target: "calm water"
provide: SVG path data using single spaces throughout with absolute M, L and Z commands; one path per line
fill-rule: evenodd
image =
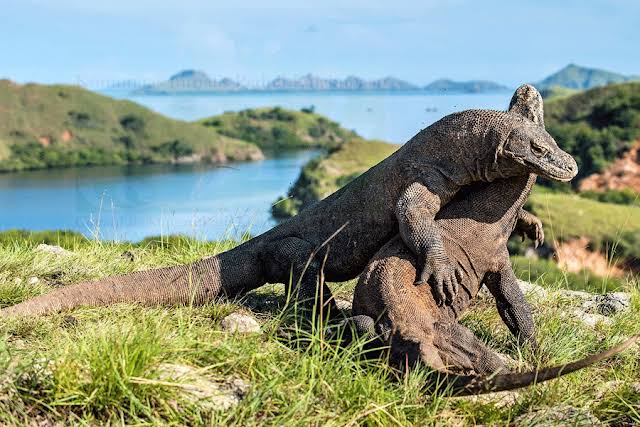
M 150 235 L 184 233 L 203 238 L 217 238 L 228 234 L 234 237 L 246 231 L 258 234 L 274 225 L 269 215 L 270 206 L 279 196 L 284 194 L 297 177 L 300 167 L 316 154 L 308 151 L 288 154 L 258 162 L 233 164 L 228 167 L 174 166 L 164 165 L 69 169 L 53 171 L 39 171 L 0 175 L 0 230 L 15 228 L 38 230 L 51 229 L 73 229 L 90 236 L 97 233 L 104 239 L 137 240 Z M 412 94 L 297 94 L 247 94 L 206 96 L 136 97 L 129 98 L 170 117 L 192 120 L 224 112 L 256 107 L 277 105 L 294 109 L 314 105 L 318 113 L 324 114 L 366 137 L 401 143 L 432 122 L 454 111 L 470 108 L 505 109 L 511 94 L 431 96 Z

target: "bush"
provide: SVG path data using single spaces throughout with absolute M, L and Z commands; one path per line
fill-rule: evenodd
M 604 192 L 586 191 L 579 193 L 581 197 L 606 203 L 611 203 L 623 205 L 633 205 L 640 206 L 640 195 L 629 188 L 622 190 L 609 190 Z
M 145 122 L 143 118 L 133 114 L 127 114 L 121 118 L 119 122 L 124 129 L 130 131 L 138 133 L 142 131 L 145 126 Z

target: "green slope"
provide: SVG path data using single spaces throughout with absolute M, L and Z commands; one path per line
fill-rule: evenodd
M 312 112 L 312 108 L 299 111 L 288 110 L 278 107 L 249 109 L 238 112 L 229 112 L 201 120 L 198 122 L 209 128 L 214 129 L 220 134 L 252 142 L 264 149 L 277 149 L 325 147 L 335 147 L 344 142 L 357 136 L 353 131 L 342 128 L 339 124 Z
M 574 64 L 570 64 L 549 76 L 536 84 L 537 88 L 546 89 L 555 86 L 578 90 L 589 89 L 594 87 L 607 85 L 613 83 L 619 83 L 631 80 L 634 78 L 605 70 L 580 66 Z
M 295 215 L 309 205 L 324 198 L 357 177 L 372 166 L 381 161 L 401 146 L 380 141 L 372 141 L 356 138 L 345 143 L 326 155 L 310 161 L 303 169 L 298 179 L 290 189 L 286 197 L 281 199 L 275 203 L 272 209 L 272 213 L 275 218 L 282 219 Z
M 554 137 L 561 147 L 573 155 L 577 161 L 580 169 L 577 179 L 573 180 L 574 185 L 582 178 L 601 170 L 630 147 L 631 143 L 640 137 L 640 83 L 632 82 L 596 88 L 567 97 L 552 99 L 545 104 L 545 120 L 547 129 Z
M 160 162 L 201 161 L 224 162 L 228 160 L 247 160 L 260 158 L 262 154 L 255 145 L 219 134 L 212 129 L 192 123 L 170 119 L 132 102 L 112 99 L 74 86 L 26 84 L 20 85 L 3 79 L 0 83 L 0 170 L 4 171 L 53 167 L 110 164 L 121 164 L 129 162 Z

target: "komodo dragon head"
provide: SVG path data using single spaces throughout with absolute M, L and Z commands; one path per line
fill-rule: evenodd
M 543 107 L 542 97 L 533 86 L 524 84 L 517 89 L 511 101 L 509 108 L 509 114 L 524 117 L 529 120 L 516 120 L 514 125 L 507 137 L 498 147 L 496 159 L 500 158 L 515 162 L 515 167 L 523 167 L 530 172 L 545 178 L 557 181 L 569 181 L 576 176 L 578 169 L 576 162 L 573 157 L 561 149 L 553 138 L 544 128 Z M 501 168 L 509 168 L 509 166 L 501 166 Z

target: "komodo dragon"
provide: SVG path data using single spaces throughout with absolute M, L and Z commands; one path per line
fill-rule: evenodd
M 476 373 L 468 376 L 451 375 L 454 392 L 463 394 L 511 389 L 554 378 L 581 368 L 621 351 L 639 337 L 607 352 L 592 356 L 567 366 L 520 374 L 499 374 L 489 377 L 485 375 L 508 371 L 501 359 L 468 329 L 458 323 L 458 318 L 468 307 L 484 282 L 496 300 L 499 313 L 511 332 L 521 340 L 535 345 L 534 326 L 531 311 L 519 287 L 511 266 L 507 249 L 507 241 L 516 227 L 539 244 L 543 241 L 542 224 L 536 217 L 522 208 L 537 177 L 533 174 L 528 176 L 500 179 L 490 183 L 476 183 L 461 191 L 435 217 L 442 236 L 446 252 L 465 272 L 460 290 L 447 305 L 441 305 L 436 295 L 442 290 L 432 289 L 429 284 L 414 285 L 419 270 L 416 257 L 397 235 L 376 254 L 361 276 L 355 290 L 352 321 L 359 333 L 378 333 L 389 346 L 390 362 L 402 366 L 422 362 L 439 372 L 456 373 Z M 533 87 L 524 85 L 518 89 L 511 102 L 510 111 L 523 115 L 543 128 L 542 98 Z
M 462 186 L 478 181 L 490 182 L 499 178 L 535 173 L 553 180 L 568 181 L 577 174 L 577 165 L 573 158 L 562 150 L 545 130 L 516 114 L 486 110 L 468 110 L 449 115 L 421 131 L 396 152 L 341 189 L 291 219 L 229 251 L 186 265 L 139 272 L 65 287 L 0 311 L 0 315 L 35 315 L 90 305 L 105 305 L 117 302 L 137 302 L 148 304 L 204 303 L 219 295 L 236 296 L 267 283 L 293 283 L 294 297 L 306 300 L 313 299 L 317 291 L 318 276 L 322 263 L 326 281 L 343 281 L 357 277 L 375 253 L 395 235 L 400 234 L 405 243 L 420 260 L 421 280 L 425 281 L 432 276 L 438 286 L 452 290 L 460 275 L 451 265 L 434 219 L 435 214 L 452 199 Z M 325 301 L 332 301 L 330 291 L 325 284 L 321 293 Z

